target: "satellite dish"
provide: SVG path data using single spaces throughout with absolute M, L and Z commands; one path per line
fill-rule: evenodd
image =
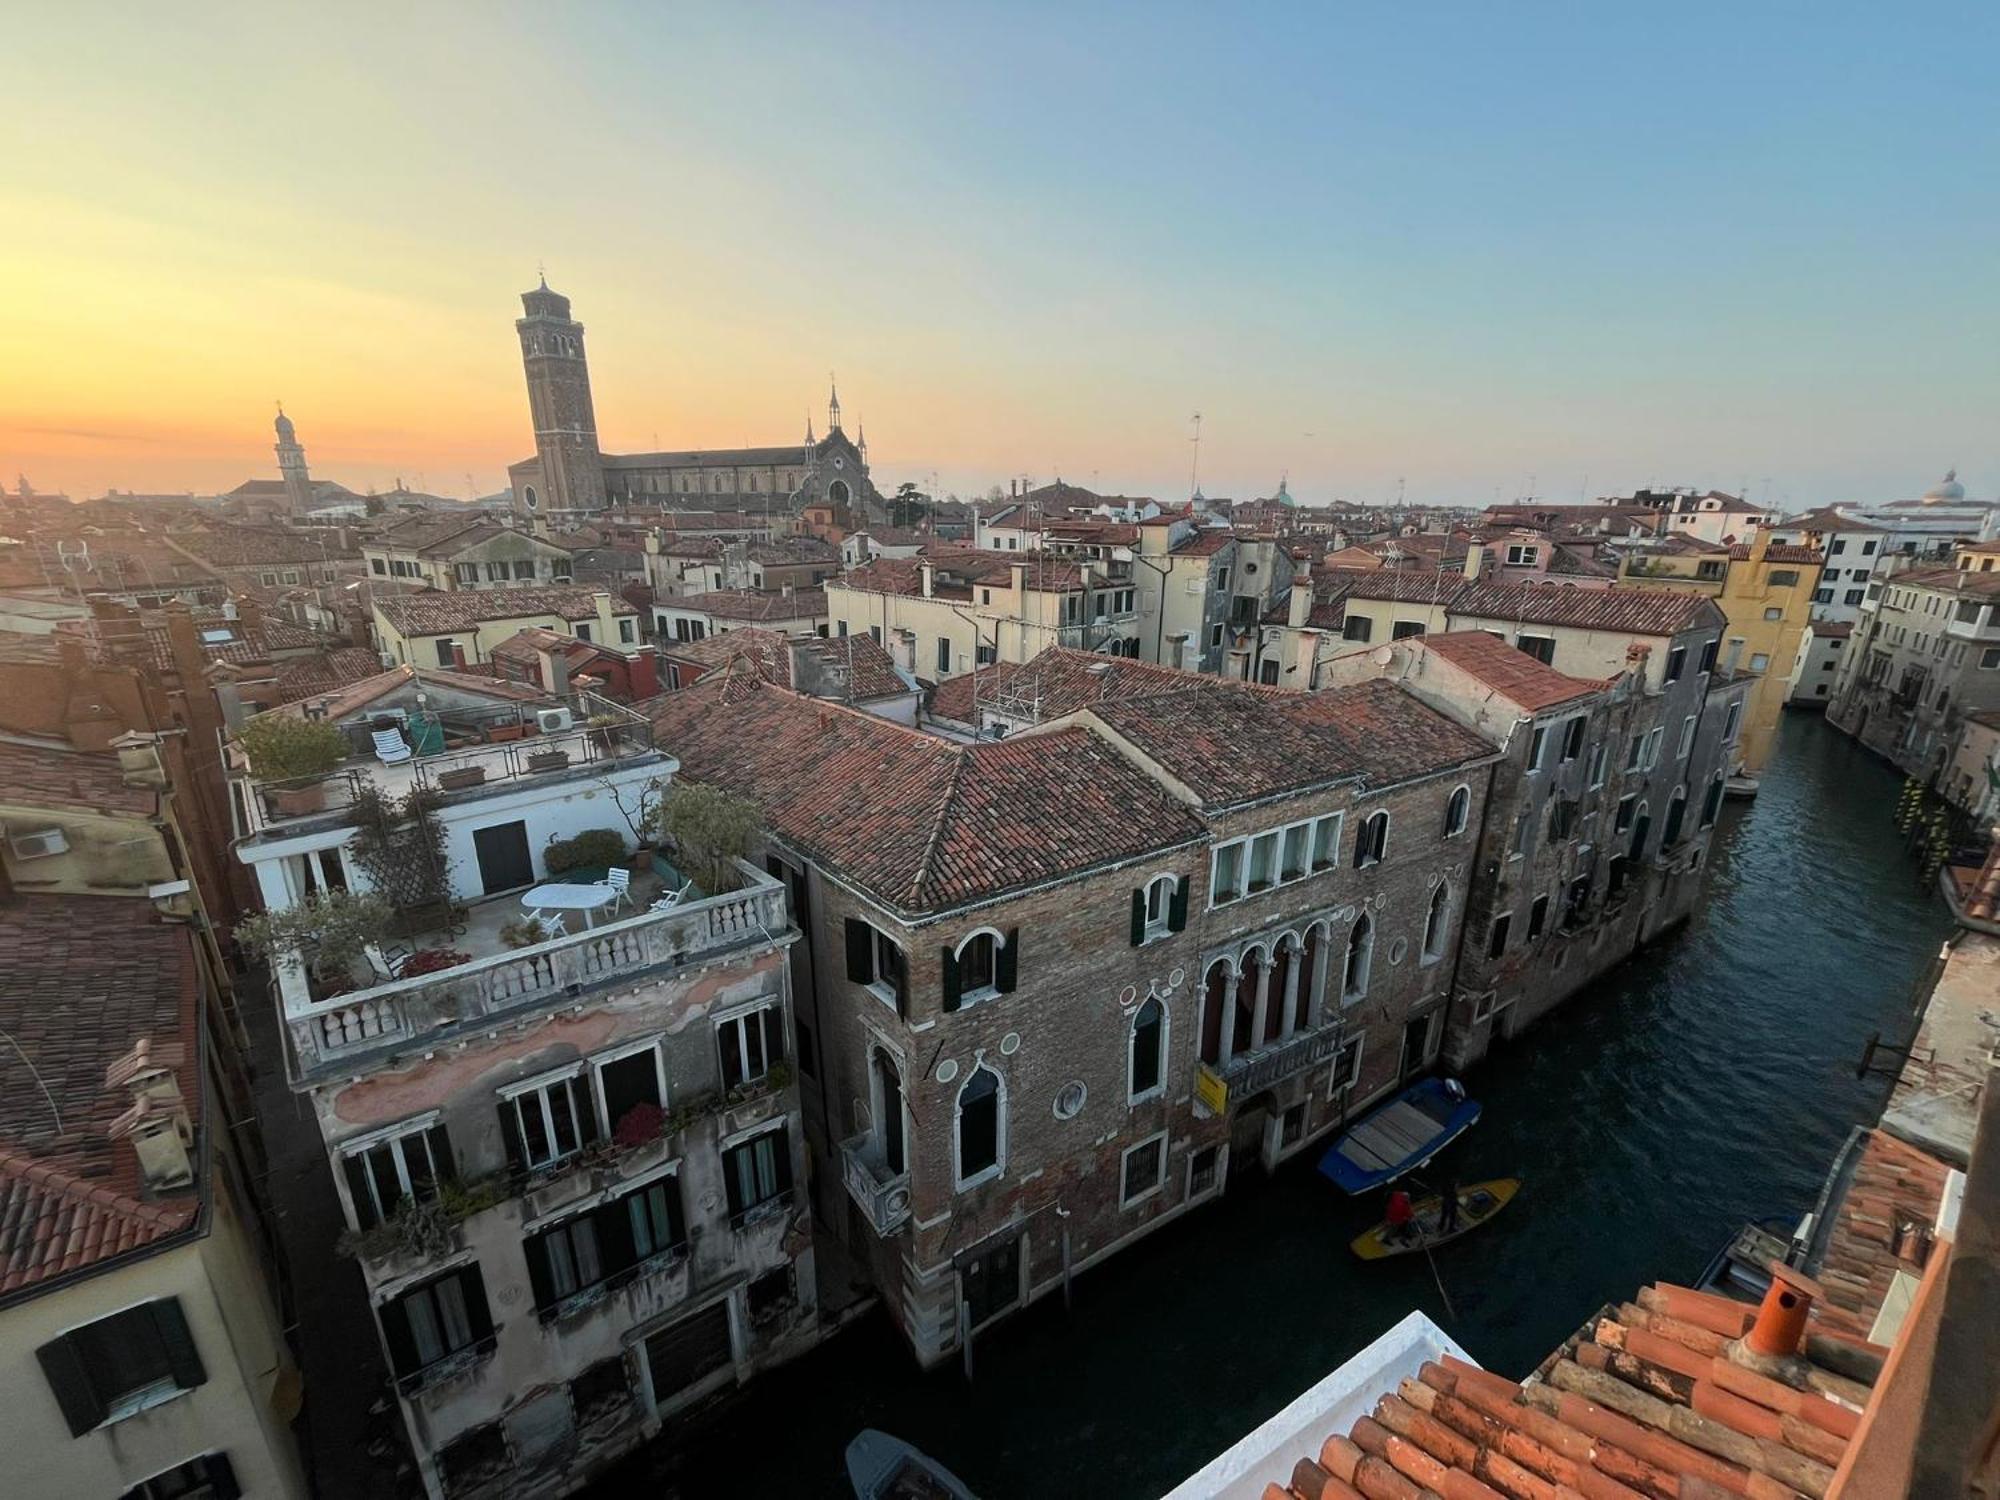
M 1393 651 L 1387 644 L 1378 648 L 1371 656 L 1371 660 L 1378 665 L 1385 666 L 1389 665 L 1393 659 Z

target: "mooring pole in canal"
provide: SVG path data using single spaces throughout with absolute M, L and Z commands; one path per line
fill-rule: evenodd
M 1059 1203 L 1055 1206 L 1058 1217 L 1062 1223 L 1061 1242 L 1062 1291 L 1066 1315 L 1072 1310 L 1072 1262 L 1070 1229 L 1067 1222 L 1070 1214 Z

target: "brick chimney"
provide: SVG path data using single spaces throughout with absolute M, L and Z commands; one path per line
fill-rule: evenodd
M 130 1139 L 138 1158 L 143 1182 L 149 1191 L 167 1191 L 188 1186 L 193 1180 L 192 1129 L 174 1070 L 186 1059 L 178 1043 L 155 1048 L 150 1038 L 141 1037 L 125 1055 L 106 1068 L 105 1089 L 127 1095 L 131 1105 L 107 1128 L 111 1139 Z
M 1288 603 L 1288 625 L 1293 629 L 1303 628 L 1307 623 L 1314 603 L 1311 577 L 1310 562 L 1302 562 L 1294 573 Z
M 235 607 L 237 618 L 245 634 L 261 635 L 264 628 L 264 616 L 260 602 L 252 596 L 246 594 L 237 597 L 232 601 Z

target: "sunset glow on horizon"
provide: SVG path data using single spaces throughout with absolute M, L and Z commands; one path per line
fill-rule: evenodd
M 1283 474 L 1301 501 L 1415 499 L 1480 504 L 1534 490 L 1559 501 L 1652 483 L 1743 487 L 1786 507 L 1914 495 L 1954 464 L 1977 495 L 2000 490 L 1993 269 L 2000 107 L 1970 66 L 2000 39 L 1992 8 L 1677 10 L 1670 17 L 1466 7 L 1395 13 L 1321 7 L 1220 9 L 341 6 L 147 11 L 77 5 L 14 19 L 0 265 L 12 312 L 0 327 L 0 478 L 83 497 L 119 490 L 215 492 L 275 472 L 270 421 L 281 398 L 319 476 L 362 490 L 403 483 L 454 497 L 491 492 L 533 447 L 512 323 L 541 263 L 588 329 L 600 437 L 607 451 L 792 443 L 823 421 L 829 371 L 886 491 L 905 479 L 971 496 L 1021 475 L 1180 500 L 1190 485 L 1190 414 L 1202 412 L 1201 485 L 1210 495 L 1269 495 Z

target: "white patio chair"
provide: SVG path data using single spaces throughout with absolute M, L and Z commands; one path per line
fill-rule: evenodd
M 387 728 L 373 731 L 372 736 L 377 760 L 385 764 L 396 764 L 411 760 L 413 752 L 397 729 Z
M 560 913 L 547 914 L 536 912 L 536 919 L 544 931 L 555 936 L 567 936 L 566 918 Z
M 598 883 L 611 887 L 617 894 L 614 900 L 608 904 L 609 910 L 616 911 L 620 905 L 628 906 L 632 905 L 630 894 L 631 871 L 624 867 L 613 866 L 607 869 L 605 878 Z
M 680 904 L 691 890 L 693 882 L 690 878 L 680 888 L 657 899 L 652 903 L 650 909 L 654 911 L 663 911 L 672 909 Z

